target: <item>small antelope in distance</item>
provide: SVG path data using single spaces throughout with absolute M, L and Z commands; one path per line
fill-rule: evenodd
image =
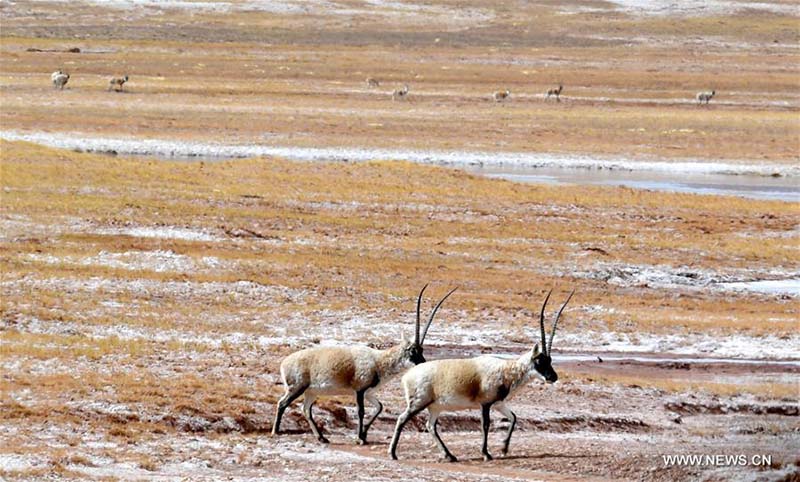
M 388 379 L 406 369 L 426 361 L 423 355 L 423 344 L 429 328 L 440 306 L 455 290 L 454 288 L 437 303 L 420 335 L 420 307 L 423 294 L 428 284 L 420 291 L 417 303 L 417 314 L 414 341 L 406 341 L 404 335 L 400 344 L 382 351 L 364 346 L 337 346 L 309 348 L 294 353 L 286 357 L 281 364 L 280 369 L 286 392 L 278 403 L 272 434 L 278 434 L 283 413 L 295 399 L 304 393 L 303 413 L 317 439 L 324 444 L 330 442 L 321 433 L 313 418 L 311 410 L 317 397 L 321 395 L 345 395 L 355 392 L 356 396 L 358 419 L 358 444 L 367 444 L 367 431 L 384 408 L 373 392 Z M 376 406 L 377 410 L 364 424 L 364 399 Z
M 59 69 L 51 74 L 51 80 L 53 84 L 54 88 L 58 88 L 58 89 L 62 90 L 67 83 L 70 77 L 68 73 L 63 72 Z
M 128 75 L 121 77 L 113 77 L 109 80 L 109 84 L 108 91 L 115 89 L 117 92 L 122 91 L 124 85 L 129 79 Z
M 563 89 L 563 85 L 559 85 L 558 88 L 552 88 L 548 90 L 546 96 L 546 100 L 550 98 L 551 96 L 555 96 L 557 102 L 560 102 L 560 95 Z
M 405 100 L 407 97 L 409 92 L 409 88 L 407 84 L 404 84 L 404 87 L 400 89 L 395 90 L 392 95 L 392 99 L 393 101 L 398 100 Z
M 376 88 L 380 86 L 380 82 L 376 79 L 369 76 L 366 80 L 367 87 L 370 88 Z
M 572 292 L 559 310 L 553 323 L 549 344 L 545 340 L 544 311 L 552 290 L 547 295 L 541 309 L 540 318 L 541 346 L 537 343 L 532 350 L 513 360 L 486 355 L 468 359 L 444 359 L 421 364 L 409 370 L 402 378 L 407 406 L 406 410 L 399 416 L 389 451 L 391 458 L 397 460 L 396 449 L 401 431 L 407 422 L 427 407 L 429 415 L 427 427 L 446 460 L 453 462 L 457 461 L 442 441 L 436 429 L 439 415 L 446 410 L 453 411 L 481 407 L 483 441 L 481 450 L 484 460 L 491 460 L 487 440 L 490 421 L 490 411 L 493 406 L 511 422 L 501 452 L 507 454 L 510 441 L 516 422 L 516 415 L 506 406 L 505 401 L 517 390 L 526 384 L 534 375 L 549 383 L 557 382 L 558 377 L 551 364 L 551 348 L 559 317 L 574 293 Z
M 711 90 L 713 91 L 708 91 L 700 92 L 696 94 L 696 99 L 698 103 L 698 105 L 701 105 L 704 101 L 706 105 L 707 105 L 711 99 L 715 96 L 715 90 Z
M 507 89 L 503 91 L 498 91 L 494 92 L 492 96 L 494 101 L 497 102 L 501 102 L 506 100 L 509 99 L 510 95 L 510 90 Z

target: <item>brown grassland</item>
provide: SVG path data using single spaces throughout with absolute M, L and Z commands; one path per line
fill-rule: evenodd
M 300 162 L 268 157 L 225 161 L 180 161 L 79 152 L 0 140 L 0 478 L 126 480 L 692 480 L 797 480 L 799 365 L 772 355 L 798 345 L 799 298 L 725 290 L 720 281 L 775 278 L 798 272 L 798 203 L 593 186 L 521 184 L 473 175 L 461 170 L 380 158 L 365 162 Z M 358 147 L 534 152 L 791 166 L 800 159 L 800 35 L 795 14 L 748 9 L 692 16 L 635 14 L 601 1 L 529 2 L 470 0 L 425 2 L 299 2 L 285 0 L 266 11 L 104 6 L 83 2 L 0 2 L 0 131 L 308 147 Z M 420 419 L 407 429 L 395 464 L 384 453 L 403 400 L 395 379 L 380 393 L 387 411 L 376 421 L 367 447 L 354 446 L 354 403 L 347 396 L 321 400 L 314 410 L 334 443 L 318 447 L 296 405 L 287 412 L 286 436 L 268 437 L 276 400 L 283 393 L 277 373 L 281 358 L 296 350 L 325 341 L 352 341 L 383 348 L 410 331 L 415 294 L 429 281 L 431 299 L 458 285 L 434 324 L 426 358 L 521 352 L 530 347 L 536 312 L 546 291 L 555 286 L 557 300 L 577 289 L 554 344 L 560 381 L 551 387 L 532 383 L 511 403 L 520 418 L 510 455 L 485 464 L 478 459 L 479 416 L 469 411 L 442 417 L 443 438 L 464 463 L 442 464 Z M 761 467 L 665 466 L 662 454 L 773 454 L 773 464 Z M 48 74 L 59 67 L 72 75 L 64 91 L 53 90 Z M 124 93 L 107 92 L 108 76 L 130 74 Z M 695 92 L 714 88 L 719 94 L 708 107 L 694 105 Z M 392 102 L 390 92 L 405 82 L 412 88 L 408 102 Z M 757 364 L 702 359 L 726 353 L 721 346 Z M 562 102 L 545 101 L 542 94 L 563 82 Z M 491 92 L 508 87 L 510 102 L 490 102 Z M 493 420 L 492 451 L 500 444 L 499 415 Z M 668 273 L 678 284 L 634 273 Z M 616 349 L 642 346 L 639 358 Z M 366 88 L 367 76 L 382 81 L 377 89 Z M 737 343 L 754 343 L 750 356 Z

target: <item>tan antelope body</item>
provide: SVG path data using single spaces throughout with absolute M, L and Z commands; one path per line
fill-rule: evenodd
M 318 347 L 301 350 L 286 357 L 279 368 L 287 393 L 279 400 L 272 431 L 273 435 L 278 434 L 283 413 L 294 400 L 304 394 L 303 412 L 314 434 L 321 443 L 328 443 L 313 419 L 312 406 L 320 395 L 346 395 L 355 393 L 358 413 L 358 444 L 366 444 L 367 431 L 384 407 L 374 395 L 375 390 L 384 382 L 403 371 L 425 361 L 423 354 L 423 344 L 429 328 L 440 306 L 455 290 L 450 291 L 435 307 L 420 335 L 420 305 L 425 286 L 420 293 L 417 302 L 417 320 L 414 340 L 408 341 L 404 339 L 399 345 L 383 350 L 362 346 L 342 346 Z M 364 423 L 365 399 L 377 408 L 376 412 Z
M 404 84 L 403 88 L 395 90 L 392 94 L 392 99 L 393 101 L 398 100 L 406 100 L 408 97 L 409 92 L 409 88 L 407 84 Z
M 495 92 L 495 93 L 491 95 L 495 102 L 503 102 L 504 100 L 508 100 L 511 96 L 511 91 L 507 89 L 506 90 L 502 90 Z
M 509 99 L 510 97 L 510 90 L 507 89 L 503 91 L 498 91 L 493 93 L 493 98 L 495 102 L 501 102 Z
M 57 70 L 51 74 L 51 80 L 53 84 L 54 88 L 62 90 L 69 80 L 70 76 L 69 74 L 61 71 L 62 70 Z
M 418 365 L 407 372 L 402 378 L 407 406 L 406 410 L 399 416 L 389 451 L 391 458 L 397 459 L 396 450 L 400 434 L 405 424 L 418 413 L 427 408 L 429 415 L 427 427 L 445 458 L 452 462 L 457 460 L 442 442 L 437 430 L 437 422 L 441 412 L 480 408 L 482 412 L 482 431 L 483 437 L 482 452 L 485 461 L 493 459 L 488 450 L 488 436 L 490 409 L 495 408 L 508 418 L 510 424 L 501 453 L 506 454 L 516 422 L 516 415 L 504 404 L 515 392 L 533 378 L 537 377 L 548 383 L 554 383 L 558 377 L 551 364 L 550 349 L 560 315 L 572 296 L 571 293 L 556 315 L 548 345 L 545 339 L 544 310 L 550 295 L 548 292 L 540 313 L 541 349 L 538 343 L 532 349 L 516 359 L 504 359 L 489 355 L 466 359 L 450 359 L 434 361 Z
M 560 102 L 560 95 L 563 90 L 563 85 L 559 85 L 558 88 L 552 88 L 547 91 L 546 98 L 545 100 L 549 99 L 551 96 L 555 96 L 557 102 Z
M 118 91 L 122 91 L 124 85 L 129 79 L 128 75 L 125 75 L 121 77 L 113 77 L 109 79 L 109 85 L 108 89 L 109 91 L 113 89 Z
M 703 103 L 708 104 L 710 101 L 715 95 L 715 90 L 711 90 L 713 91 L 708 91 L 700 92 L 696 94 L 696 99 L 699 106 Z

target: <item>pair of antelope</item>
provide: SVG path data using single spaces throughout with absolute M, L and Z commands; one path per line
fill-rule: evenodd
M 54 88 L 62 90 L 69 80 L 71 76 L 59 69 L 51 74 L 51 80 L 54 86 Z M 109 85 L 108 89 L 109 91 L 113 89 L 117 91 L 122 91 L 124 85 L 129 79 L 128 74 L 121 77 L 113 77 L 109 79 Z
M 437 303 L 420 334 L 420 312 L 424 286 L 418 295 L 415 337 L 413 341 L 407 341 L 404 336 L 400 344 L 384 351 L 361 346 L 325 347 L 305 349 L 288 356 L 281 364 L 280 369 L 286 392 L 278 403 L 272 435 L 278 434 L 283 413 L 295 399 L 304 394 L 303 412 L 315 436 L 323 443 L 328 443 L 314 421 L 311 410 L 318 396 L 356 394 L 358 422 L 358 444 L 367 444 L 367 431 L 384 408 L 373 392 L 390 378 L 408 368 L 402 379 L 407 407 L 398 418 L 389 450 L 392 459 L 397 459 L 396 451 L 400 435 L 407 422 L 426 408 L 429 415 L 427 427 L 446 460 L 453 462 L 458 461 L 444 444 L 437 431 L 438 418 L 442 412 L 481 408 L 483 442 L 481 450 L 484 460 L 493 459 L 488 450 L 488 435 L 491 408 L 495 408 L 511 422 L 501 452 L 507 454 L 511 437 L 516 424 L 516 416 L 504 402 L 535 376 L 548 383 L 556 382 L 558 377 L 552 366 L 551 349 L 559 318 L 574 292 L 570 294 L 555 316 L 548 343 L 546 337 L 544 322 L 545 308 L 552 292 L 548 293 L 542 305 L 539 320 L 541 339 L 532 349 L 515 359 L 508 360 L 489 355 L 466 359 L 447 359 L 427 362 L 423 355 L 423 344 L 429 328 L 440 306 L 456 289 L 452 290 Z M 364 423 L 365 399 L 376 407 L 376 412 Z
M 409 89 L 408 84 L 404 84 L 402 88 L 396 89 L 392 92 L 392 101 L 404 100 L 408 99 Z M 376 88 L 380 86 L 380 81 L 372 77 L 368 77 L 365 81 L 368 89 Z
M 503 91 L 497 91 L 492 94 L 492 97 L 495 102 L 502 102 L 510 98 L 510 90 L 507 89 Z M 558 88 L 552 88 L 547 91 L 546 95 L 545 100 L 549 99 L 551 96 L 555 96 L 556 101 L 560 102 L 560 95 L 563 89 L 563 85 L 559 85 Z

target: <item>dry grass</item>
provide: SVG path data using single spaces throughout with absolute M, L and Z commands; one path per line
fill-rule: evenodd
M 285 306 L 285 313 L 366 303 L 339 290 L 343 283 L 362 293 L 385 293 L 382 303 L 398 309 L 423 277 L 460 284 L 465 294 L 453 304 L 477 311 L 493 307 L 510 314 L 529 306 L 531 288 L 553 283 L 576 267 L 597 262 L 674 265 L 677 259 L 697 269 L 736 269 L 790 265 L 797 255 L 792 237 L 757 238 L 759 233 L 792 230 L 799 220 L 796 208 L 786 203 L 638 191 L 624 188 L 527 186 L 477 177 L 454 170 L 386 161 L 357 164 L 299 163 L 270 159 L 204 164 L 132 160 L 54 150 L 23 143 L 2 143 L 3 215 L 28 217 L 35 223 L 63 223 L 65 219 L 79 219 L 90 228 L 68 229 L 54 238 L 14 235 L 14 243 L 5 243 L 4 272 L 7 279 L 17 279 L 34 269 L 38 277 L 67 280 L 102 278 L 157 283 L 249 281 L 295 288 L 314 287 L 314 292 Z M 777 334 L 790 329 L 795 303 L 767 304 L 752 298 L 721 299 L 709 294 L 676 297 L 654 289 L 632 295 L 603 283 L 573 278 L 583 292 L 584 303 L 616 307 L 621 312 L 605 321 L 625 331 L 643 329 L 729 330 Z M 100 253 L 145 252 L 164 249 L 197 264 L 210 255 L 223 263 L 218 268 L 186 272 L 151 268 L 127 269 L 90 261 Z M 203 299 L 201 304 L 187 307 L 182 299 L 166 295 L 155 312 L 121 318 L 140 326 L 167 328 L 190 322 L 206 311 L 227 310 L 232 297 Z M 22 313 L 44 320 L 65 320 L 90 309 L 85 298 L 64 298 L 57 288 L 34 288 L 40 302 L 32 306 L 7 297 L 0 306 L 9 314 Z M 183 227 L 223 239 L 243 228 L 276 241 L 266 244 L 255 238 L 239 238 L 236 243 L 129 237 L 99 234 L 95 230 L 164 225 Z M 109 291 L 103 296 L 120 304 L 147 305 L 147 298 Z M 115 323 L 106 315 L 93 315 L 84 321 L 101 326 Z M 603 249 L 608 255 L 586 258 L 587 247 Z M 172 312 L 167 320 L 158 314 Z M 55 261 L 37 261 L 49 256 Z
M 5 129 L 61 131 L 72 125 L 90 135 L 217 140 L 223 139 L 294 146 L 366 146 L 600 154 L 666 158 L 718 158 L 792 163 L 797 161 L 798 53 L 788 46 L 796 43 L 795 17 L 754 13 L 693 18 L 642 17 L 608 13 L 564 15 L 553 5 L 506 5 L 495 2 L 475 2 L 474 8 L 495 12 L 478 26 L 462 32 L 465 23 L 448 24 L 446 17 L 428 19 L 422 32 L 411 16 L 359 18 L 350 28 L 334 15 L 284 16 L 265 13 L 194 14 L 178 11 L 124 21 L 126 28 L 82 27 L 79 42 L 69 24 L 82 25 L 90 18 L 113 23 L 122 14 L 117 9 L 77 8 L 67 4 L 47 9 L 31 6 L 37 17 L 7 19 L 0 54 Z M 66 92 L 51 92 L 48 74 L 59 65 L 73 73 Z M 131 74 L 127 95 L 104 92 L 108 75 Z M 716 88 L 718 97 L 710 108 L 698 108 L 691 102 L 697 90 Z M 391 103 L 388 92 L 405 81 L 412 85 L 409 103 Z M 565 85 L 565 103 L 545 103 L 540 96 L 558 82 Z M 512 101 L 500 106 L 487 99 L 499 88 L 511 88 Z M 381 88 L 370 91 L 362 85 L 368 76 L 382 80 Z M 702 35 L 722 44 L 698 47 L 690 42 Z M 26 49 L 61 50 L 78 46 L 83 53 L 30 52 Z M 58 120 L 50 114 L 52 108 L 61 108 Z M 203 83 L 186 81 L 192 76 L 203 77 Z M 459 122 L 452 122 L 453 111 L 458 112 Z M 588 38 L 575 32 L 593 32 Z

